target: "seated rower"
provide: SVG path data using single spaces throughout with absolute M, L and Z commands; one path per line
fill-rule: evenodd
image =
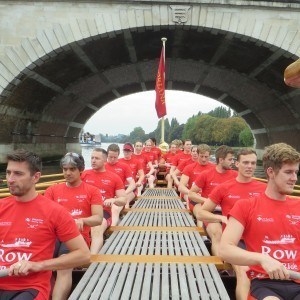
M 231 169 L 232 167 L 234 155 L 234 151 L 232 148 L 225 145 L 223 145 L 216 149 L 215 153 L 217 165 L 213 168 L 202 172 L 197 176 L 188 194 L 190 202 L 190 207 L 192 210 L 197 203 L 203 204 L 206 200 L 215 187 L 224 182 L 237 176 L 237 172 Z M 205 228 L 206 226 L 206 231 L 211 240 L 212 246 L 212 255 L 218 255 L 219 244 L 222 232 L 222 228 L 220 223 L 204 223 Z
M 220 184 L 211 192 L 208 198 L 203 205 L 197 204 L 194 209 L 195 215 L 198 220 L 209 223 L 222 222 L 224 230 L 227 223 L 227 216 L 230 210 L 237 201 L 242 201 L 241 199 L 251 198 L 263 194 L 266 188 L 266 184 L 255 180 L 252 177 L 256 168 L 257 158 L 256 152 L 252 149 L 245 148 L 238 151 L 236 165 L 238 172 L 237 177 Z M 239 266 L 233 265 L 233 268 L 236 274 L 237 281 L 236 292 L 236 299 L 239 300 L 247 299 L 249 291 L 250 282 L 246 274 L 248 267 Z M 222 210 L 222 215 L 212 213 L 219 204 Z M 240 242 L 241 247 L 245 247 L 243 241 Z
M 202 172 L 211 168 L 215 168 L 215 165 L 209 162 L 210 155 L 211 151 L 211 149 L 208 145 L 204 144 L 199 144 L 196 148 L 198 156 L 197 161 L 188 165 L 183 169 L 178 188 L 179 192 L 182 193 L 184 199 L 187 203 L 187 207 L 189 207 L 193 213 L 193 208 L 194 207 L 190 208 L 189 203 L 188 195 L 189 191 L 191 188 L 193 183 L 198 175 Z
M 82 180 L 87 183 L 96 186 L 100 191 L 102 195 L 103 199 L 104 212 L 103 213 L 103 220 L 102 225 L 91 228 L 91 235 L 92 239 L 91 244 L 91 254 L 97 254 L 103 246 L 103 237 L 104 233 L 108 227 L 112 225 L 112 212 L 111 208 L 113 204 L 122 208 L 126 203 L 126 196 L 124 184 L 118 175 L 114 173 L 109 171 L 105 169 L 105 164 L 107 160 L 107 151 L 101 148 L 94 148 L 91 154 L 91 163 L 92 169 L 84 171 L 81 176 Z
M 300 155 L 298 151 L 285 143 L 278 143 L 265 148 L 263 156 L 263 167 L 268 180 L 265 192 L 259 196 L 237 201 L 228 214 L 228 221 L 221 240 L 219 254 L 226 261 L 232 264 L 244 266 L 248 265 L 250 269 L 247 273 L 251 281 L 250 286 L 250 294 L 254 299 L 265 300 L 300 299 L 300 281 L 292 276 L 291 272 L 300 270 L 300 242 L 299 235 L 300 203 L 299 199 L 286 196 L 292 193 L 297 180 L 299 169 Z M 246 250 L 237 246 L 242 237 L 246 246 Z
M 101 224 L 103 217 L 103 204 L 102 197 L 99 190 L 97 188 L 81 181 L 80 175 L 84 168 L 84 160 L 82 156 L 76 153 L 67 153 L 61 160 L 60 162 L 66 182 L 50 186 L 45 192 L 45 196 L 64 207 L 74 219 L 77 226 L 89 247 L 90 245 L 90 228 Z M 72 285 L 72 268 L 68 268 L 63 270 L 57 270 L 57 274 L 52 294 L 52 300 L 63 300 L 67 299 L 70 293 Z M 60 257 L 70 252 L 65 244 L 57 239 L 54 255 L 54 257 Z
M 110 144 L 107 149 L 107 161 L 105 164 L 105 168 L 110 171 L 113 172 L 119 176 L 125 186 L 126 200 L 126 206 L 129 207 L 130 202 L 136 198 L 135 190 L 136 188 L 136 184 L 132 172 L 130 168 L 127 164 L 123 163 L 118 160 L 120 152 L 120 147 L 116 144 Z M 112 226 L 116 226 L 118 224 L 120 211 L 122 210 L 122 207 L 112 204 Z
M 128 165 L 132 171 L 134 180 L 135 180 L 136 184 L 136 188 L 134 192 L 136 196 L 140 196 L 143 189 L 143 185 L 145 177 L 143 166 L 143 164 L 137 159 L 133 156 L 134 149 L 132 144 L 130 143 L 125 143 L 123 147 L 123 153 L 124 157 L 120 159 L 119 160 L 119 161 Z M 129 203 L 127 203 L 125 207 L 129 209 Z

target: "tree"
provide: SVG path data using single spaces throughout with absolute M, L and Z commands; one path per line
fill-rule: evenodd
M 137 141 L 137 140 L 144 141 L 145 137 L 145 131 L 141 128 L 143 127 L 135 127 L 133 131 L 130 133 L 129 138 L 130 142 L 132 142 L 133 143 Z
M 246 128 L 240 132 L 239 137 L 239 142 L 241 146 L 248 147 L 253 147 L 254 143 L 254 138 L 252 133 L 249 127 Z
M 231 111 L 229 107 L 228 109 L 222 106 L 219 107 L 217 107 L 213 110 L 208 113 L 208 115 L 213 116 L 211 117 L 224 118 L 230 118 L 231 116 Z

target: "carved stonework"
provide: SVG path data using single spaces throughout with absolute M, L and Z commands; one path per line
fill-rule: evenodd
M 171 5 L 170 7 L 172 11 L 172 20 L 174 23 L 181 24 L 186 23 L 188 20 L 189 15 L 188 12 L 190 8 L 190 6 L 175 5 Z

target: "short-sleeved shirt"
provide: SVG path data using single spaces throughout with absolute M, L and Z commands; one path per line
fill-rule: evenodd
M 172 165 L 177 167 L 180 163 L 181 162 L 183 161 L 191 158 L 191 154 L 190 153 L 188 154 L 181 151 L 179 153 L 175 155 L 172 161 Z
M 0 269 L 6 269 L 11 265 L 21 260 L 40 261 L 51 259 L 53 256 L 55 242 L 57 238 L 63 242 L 70 240 L 80 235 L 79 231 L 73 219 L 67 211 L 60 205 L 41 195 L 39 195 L 31 201 L 25 202 L 17 201 L 15 197 L 11 196 L 0 200 L 0 250 L 1 256 L 0 265 Z M 7 290 L 22 290 L 32 288 L 39 291 L 39 299 L 48 299 L 50 292 L 50 280 L 52 273 L 51 271 L 43 271 L 41 272 L 31 273 L 26 276 L 0 278 L 0 289 Z
M 137 180 L 138 171 L 144 169 L 143 166 L 143 165 L 140 160 L 139 160 L 134 157 L 132 157 L 129 159 L 122 158 L 118 160 L 123 163 L 128 165 L 132 171 L 134 179 Z
M 46 190 L 44 195 L 48 198 L 58 203 L 66 209 L 74 219 L 84 218 L 92 216 L 91 205 L 99 205 L 103 206 L 102 196 L 100 193 L 99 189 L 95 187 L 84 182 L 80 182 L 82 183 L 78 186 L 74 187 L 67 187 L 66 183 L 56 184 L 51 186 Z M 90 244 L 90 226 L 84 225 L 81 233 L 89 246 Z
M 208 197 L 217 205 L 219 205 L 222 209 L 222 215 L 227 216 L 229 212 L 236 202 L 242 199 L 250 198 L 259 196 L 264 193 L 266 188 L 266 184 L 255 180 L 245 183 L 238 182 L 236 178 L 225 182 L 221 184 L 214 189 L 213 190 Z M 223 228 L 225 228 L 225 224 L 223 224 Z
M 145 173 L 147 172 L 147 168 L 149 160 L 149 158 L 143 155 L 144 151 L 143 153 L 136 155 L 138 154 L 134 154 L 131 156 L 135 158 L 142 164 L 143 168 L 143 169 Z
M 233 170 L 227 170 L 223 173 L 219 173 L 216 169 L 217 168 L 209 168 L 211 169 L 202 172 L 198 175 L 194 182 L 194 183 L 197 187 L 201 189 L 201 196 L 205 198 L 208 198 L 208 196 L 212 191 L 215 187 L 224 182 L 233 178 L 237 177 L 237 171 Z
M 255 252 L 269 255 L 284 264 L 287 269 L 300 272 L 300 241 L 299 237 L 300 229 L 300 198 L 292 198 L 287 196 L 285 201 L 281 201 L 272 199 L 263 194 L 261 196 L 243 200 L 236 203 L 228 215 L 233 217 L 243 225 L 244 229 L 243 235 L 247 251 Z M 260 265 L 250 266 L 248 273 L 249 279 L 260 278 L 269 278 L 265 270 Z M 294 281 L 300 283 L 299 279 Z
M 116 191 L 120 190 L 125 189 L 125 187 L 120 177 L 116 174 L 110 171 L 98 172 L 95 171 L 91 169 L 90 170 L 86 170 L 81 174 L 81 178 L 83 181 L 96 187 L 99 189 L 102 196 L 103 200 L 114 198 L 116 195 Z M 108 206 L 104 206 L 104 210 L 108 212 L 111 216 L 111 208 Z
M 118 175 L 121 179 L 124 185 L 128 182 L 126 181 L 129 180 L 133 179 L 133 175 L 132 171 L 128 165 L 119 161 L 117 163 L 113 164 L 105 163 L 105 166 L 106 170 L 110 171 Z
M 171 167 L 173 158 L 174 158 L 177 153 L 173 153 L 169 151 L 170 152 L 168 152 L 161 157 L 165 160 L 166 163 L 170 164 L 170 166 L 166 168 L 166 172 L 169 172 Z
M 186 166 L 183 170 L 182 174 L 187 176 L 188 178 L 189 176 L 188 186 L 189 190 L 191 188 L 192 184 L 195 180 L 199 174 L 205 171 L 210 169 L 215 168 L 215 165 L 209 162 L 205 165 L 202 165 L 198 162 L 194 162 Z

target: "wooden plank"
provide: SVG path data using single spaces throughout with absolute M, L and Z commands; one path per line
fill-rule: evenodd
M 110 234 L 116 231 L 169 231 L 184 232 L 193 231 L 197 232 L 202 235 L 206 234 L 203 228 L 194 226 L 192 227 L 177 226 L 173 227 L 153 226 L 110 226 L 106 231 L 106 233 Z
M 167 263 L 171 264 L 184 263 L 191 263 L 206 264 L 213 263 L 217 268 L 222 269 L 230 267 L 230 264 L 224 263 L 220 257 L 214 256 L 191 256 L 153 255 L 135 255 L 113 254 L 95 254 L 91 256 L 91 262 L 122 263 Z

